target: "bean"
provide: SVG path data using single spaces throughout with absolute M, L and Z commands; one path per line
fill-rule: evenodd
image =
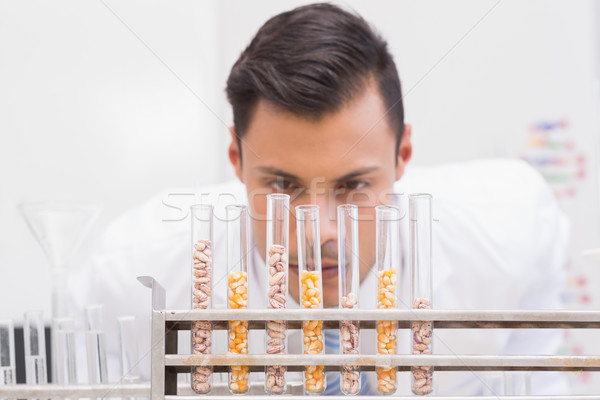
M 194 243 L 194 251 L 192 255 L 192 280 L 193 284 L 192 293 L 192 303 L 194 308 L 199 309 L 207 309 L 211 306 L 212 282 L 211 270 L 212 259 L 211 244 L 209 240 L 201 239 Z M 194 354 L 211 354 L 211 345 L 212 325 L 210 321 L 194 321 L 192 324 L 192 346 Z M 192 389 L 198 393 L 208 393 L 211 389 L 211 381 L 212 369 L 208 367 L 197 367 L 192 369 Z
M 319 288 L 321 287 L 320 280 L 321 278 L 319 273 L 315 271 L 302 271 L 301 277 L 302 305 L 306 308 L 320 308 L 322 300 Z M 304 354 L 322 354 L 323 346 L 322 321 L 303 321 L 303 338 L 305 344 L 304 349 Z M 319 393 L 323 391 L 325 387 L 325 381 L 324 366 L 307 366 L 305 369 L 305 391 L 311 393 Z
M 378 302 L 377 307 L 387 309 L 395 308 L 396 300 L 396 268 L 392 268 L 378 272 Z M 395 354 L 396 350 L 396 323 L 392 321 L 378 321 L 377 326 L 377 346 L 379 354 Z M 382 393 L 396 392 L 396 368 L 391 368 L 377 367 L 377 372 L 378 390 Z
M 415 332 L 413 336 L 413 355 L 427 354 L 431 354 L 432 325 L 430 321 L 414 321 L 412 324 L 412 331 Z M 426 395 L 432 393 L 433 368 L 428 366 L 416 367 L 411 368 L 412 378 L 412 390 L 414 394 L 421 395 Z M 412 306 L 415 309 L 431 309 L 431 300 L 419 297 L 414 299 Z
M 286 250 L 284 246 L 274 244 L 269 247 L 268 254 L 268 277 L 267 304 L 268 308 L 275 309 L 284 309 L 286 302 L 286 284 L 287 278 L 286 271 L 288 258 Z M 286 336 L 286 325 L 285 321 L 268 321 L 266 325 L 267 336 L 266 349 L 267 354 L 280 354 L 285 353 L 286 344 L 285 340 Z M 282 366 L 271 366 L 266 368 L 265 390 L 269 393 L 279 394 L 285 392 L 285 376 L 286 368 Z

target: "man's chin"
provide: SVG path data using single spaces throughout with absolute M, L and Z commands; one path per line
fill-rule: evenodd
M 338 303 L 337 299 L 332 299 L 329 301 L 325 301 L 324 306 L 324 308 L 328 309 L 334 308 L 338 308 Z
M 338 300 L 337 296 L 338 291 L 337 282 L 335 282 L 335 285 L 331 284 L 329 285 L 325 283 L 323 287 L 323 292 L 324 297 L 323 299 L 324 303 L 324 308 L 330 308 L 334 307 L 337 308 L 338 304 Z
M 327 268 L 322 268 L 322 277 L 324 282 L 329 281 L 335 280 L 336 287 L 337 287 L 338 271 L 337 267 L 325 267 Z

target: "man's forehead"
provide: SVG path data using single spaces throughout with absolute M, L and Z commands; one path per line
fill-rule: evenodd
M 395 135 L 386 122 L 380 123 L 378 117 L 384 114 L 383 105 L 372 101 L 367 98 L 363 104 L 357 104 L 354 109 L 343 110 L 336 114 L 324 117 L 318 121 L 301 118 L 289 113 L 278 112 L 268 107 L 258 106 L 251 124 L 242 141 L 242 152 L 247 165 L 259 165 L 263 167 L 274 167 L 290 174 L 299 175 L 321 167 L 334 171 L 328 177 L 334 180 L 357 169 L 381 165 L 381 158 L 390 158 L 385 164 L 394 161 L 396 140 Z

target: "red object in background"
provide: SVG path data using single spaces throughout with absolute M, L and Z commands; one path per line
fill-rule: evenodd
M 589 304 L 591 299 L 589 295 L 585 294 L 580 297 L 580 302 L 584 304 Z
M 591 375 L 589 371 L 582 371 L 581 373 L 580 380 L 582 383 L 586 383 L 590 382 L 591 376 Z
M 569 141 L 565 142 L 564 146 L 566 150 L 571 151 L 575 148 L 573 147 L 575 147 L 573 142 Z
M 578 163 L 578 168 L 577 177 L 580 179 L 584 179 L 586 176 L 586 166 L 585 168 L 586 160 L 585 155 L 581 154 L 576 157 L 577 165 Z

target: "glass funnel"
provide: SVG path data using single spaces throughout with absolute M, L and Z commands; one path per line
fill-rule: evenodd
M 53 280 L 52 295 L 52 318 L 63 317 L 67 316 L 65 300 L 66 290 L 66 281 L 69 261 L 79 248 L 94 222 L 100 210 L 99 206 L 91 204 L 59 203 L 39 202 L 41 203 L 22 203 L 19 207 L 25 220 L 47 256 L 51 264 Z

